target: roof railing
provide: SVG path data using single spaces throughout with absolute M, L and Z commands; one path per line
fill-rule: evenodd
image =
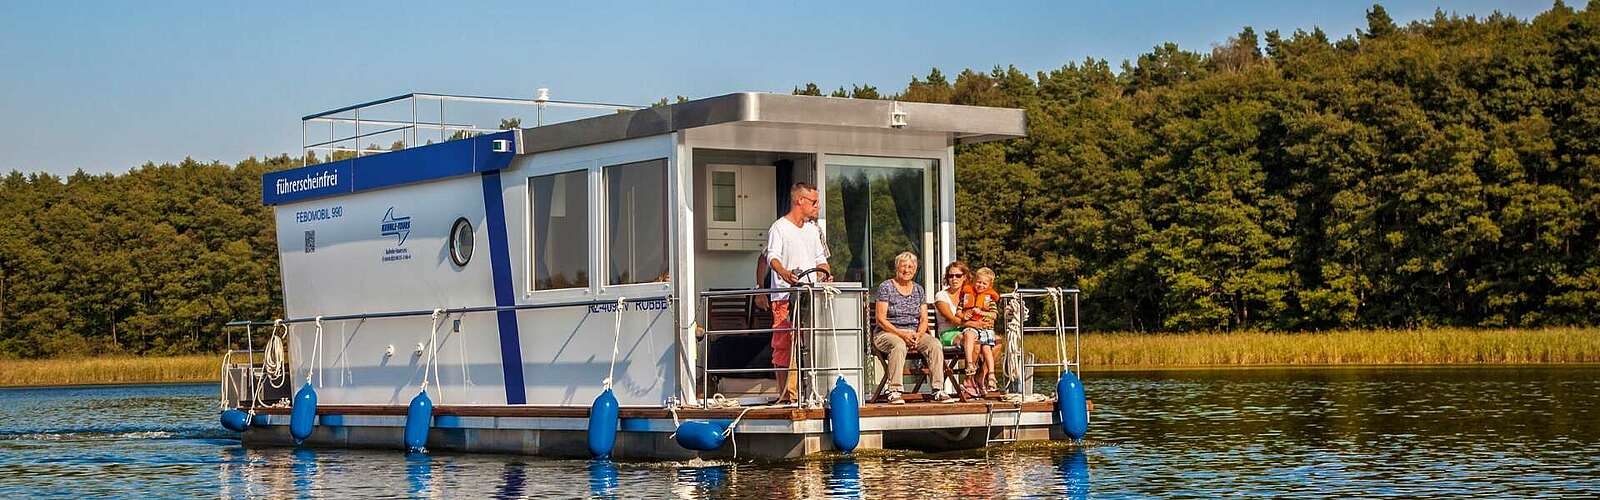
M 559 108 L 617 112 L 641 109 L 642 106 L 606 103 L 557 100 L 550 99 L 548 89 L 540 88 L 533 99 L 426 93 L 409 93 L 342 107 L 308 115 L 302 117 L 302 157 L 314 151 L 327 151 L 330 155 L 341 152 L 359 155 L 387 152 L 391 150 L 361 146 L 362 139 L 398 134 L 396 141 L 402 149 L 417 146 L 434 139 L 424 136 L 423 130 L 438 131 L 437 141 L 444 142 L 461 133 L 472 134 L 490 133 L 502 131 L 498 124 L 492 127 L 479 125 L 462 120 L 453 122 L 447 119 L 447 102 L 472 103 L 532 107 L 536 109 L 535 127 L 545 125 L 545 111 L 550 108 Z M 385 118 L 374 118 L 374 108 L 392 104 L 403 106 L 409 104 L 410 120 L 394 119 L 395 111 L 389 107 Z M 329 135 L 326 140 L 312 139 L 310 127 L 314 123 L 327 125 Z M 338 135 L 339 125 L 353 125 L 353 132 L 347 135 Z M 437 121 L 419 119 L 420 114 L 431 114 L 436 106 L 437 110 Z M 380 128 L 364 130 L 363 126 Z M 367 118 L 362 117 L 363 111 L 367 111 Z

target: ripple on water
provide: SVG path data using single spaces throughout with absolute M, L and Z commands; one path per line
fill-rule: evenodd
M 447 453 L 412 455 L 383 451 L 343 450 L 246 449 L 217 424 L 213 385 L 0 390 L 0 496 L 295 496 L 378 497 L 443 495 L 461 497 L 861 497 L 902 496 L 1049 497 L 1097 495 L 1182 495 L 1289 494 L 1323 496 L 1423 495 L 1600 495 L 1600 414 L 1600 367 L 1547 367 L 1543 368 L 1214 370 L 1185 372 L 1088 374 L 1084 382 L 1096 405 L 1088 440 L 1079 447 L 1060 443 L 1029 443 L 952 453 L 875 451 L 774 462 L 720 460 L 599 462 Z

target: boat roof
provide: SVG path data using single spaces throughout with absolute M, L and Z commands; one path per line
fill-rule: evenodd
M 508 167 L 515 156 L 540 153 L 664 134 L 701 127 L 776 124 L 798 128 L 834 128 L 852 130 L 895 130 L 946 135 L 952 144 L 967 144 L 1026 136 L 1025 113 L 1021 109 L 747 92 L 741 92 L 669 105 L 618 111 L 612 114 L 521 129 L 499 131 L 471 137 L 265 173 L 262 178 L 262 203 L 272 205 L 415 183 L 466 174 L 496 171 Z M 373 104 L 369 103 L 305 117 L 309 120 Z M 436 98 L 499 101 L 507 99 L 432 95 Z M 384 122 L 403 126 L 348 138 L 352 139 L 404 129 L 403 122 Z M 423 94 L 410 94 L 373 102 L 380 104 Z
M 765 123 L 875 129 L 893 129 L 950 134 L 957 145 L 1022 137 L 1026 136 L 1026 119 L 1021 109 L 750 92 L 741 92 L 714 97 L 523 129 L 518 153 L 523 154 L 543 152 L 668 133 L 686 129 L 730 123 Z

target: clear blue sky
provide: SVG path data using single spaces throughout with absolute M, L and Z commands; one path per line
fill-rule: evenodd
M 1289 2 L 1262 0 L 1199 2 L 772 2 L 646 2 L 600 6 L 611 2 L 215 2 L 64 2 L 0 0 L 0 171 L 124 172 L 147 161 L 174 162 L 186 157 L 227 162 L 300 151 L 300 115 L 411 91 L 529 97 L 536 87 L 551 87 L 554 98 L 646 104 L 664 96 L 704 97 L 745 90 L 786 92 L 809 81 L 830 88 L 865 82 L 891 93 L 936 66 L 951 76 L 963 69 L 1013 64 L 1030 73 L 1093 57 L 1118 64 L 1169 40 L 1191 50 L 1207 50 L 1248 24 L 1258 31 L 1321 27 L 1336 39 L 1363 27 L 1370 1 Z M 1548 9 L 1550 1 L 1449 1 L 1446 12 L 1484 16 L 1497 10 L 1526 18 Z M 1441 1 L 1382 1 L 1397 23 L 1431 16 Z

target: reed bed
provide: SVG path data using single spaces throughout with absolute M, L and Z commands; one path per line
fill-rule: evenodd
M 165 357 L 138 357 L 126 356 L 30 360 L 0 359 L 0 387 L 25 386 L 186 382 L 211 382 L 219 379 L 221 355 L 185 355 Z
M 1411 330 L 1357 330 L 1293 333 L 1244 332 L 1171 334 L 1132 333 L 1085 333 L 1081 339 L 1084 368 L 1224 366 L 1499 364 L 1600 363 L 1600 328 L 1492 329 L 1436 328 Z M 1056 352 L 1050 335 L 1030 335 L 1023 345 L 1042 360 L 1055 360 Z
M 1239 366 L 1417 365 L 1600 363 L 1600 328 L 1492 329 L 1439 328 L 1411 330 L 1356 330 L 1296 333 L 1243 332 L 1171 334 L 1100 332 L 1083 334 L 1082 352 L 1085 369 Z M 181 382 L 212 382 L 218 379 L 220 359 L 216 354 L 161 357 L 102 357 L 32 360 L 0 359 L 0 387 Z M 1023 342 L 1027 350 L 1046 362 L 1055 359 L 1051 335 L 1031 335 Z

